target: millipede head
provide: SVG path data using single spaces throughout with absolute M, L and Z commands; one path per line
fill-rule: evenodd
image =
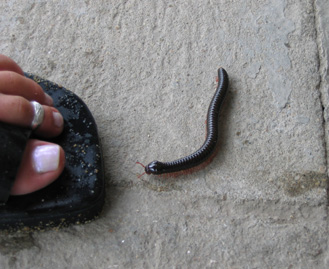
M 154 161 L 150 163 L 146 166 L 145 167 L 145 173 L 148 174 L 152 174 L 156 175 L 161 174 L 163 173 L 162 169 L 163 167 L 163 163 L 158 161 Z

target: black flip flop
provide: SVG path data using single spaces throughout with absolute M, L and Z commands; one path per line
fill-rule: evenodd
M 62 135 L 48 141 L 58 144 L 63 147 L 66 157 L 66 162 L 64 170 L 60 177 L 51 184 L 40 190 L 30 194 L 19 196 L 9 196 L 9 193 L 27 141 L 30 137 L 31 131 L 25 128 L 0 123 L 0 230 L 40 229 L 61 227 L 73 223 L 83 223 L 91 220 L 99 215 L 103 206 L 105 196 L 104 173 L 100 143 L 95 122 L 92 115 L 82 100 L 73 93 L 58 85 L 34 75 L 24 74 L 38 83 L 54 100 L 54 106 L 62 113 L 64 120 L 64 129 Z

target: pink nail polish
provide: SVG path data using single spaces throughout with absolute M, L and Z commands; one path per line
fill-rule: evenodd
M 60 127 L 58 128 L 62 127 L 63 123 L 64 123 L 63 118 L 61 114 L 57 112 L 53 112 L 53 117 L 55 126 Z
M 45 98 L 46 96 L 45 100 L 45 104 L 49 106 L 52 106 L 53 104 L 53 100 L 51 96 L 49 96 L 46 92 L 45 94 Z
M 47 172 L 54 171 L 58 168 L 59 164 L 60 148 L 58 145 L 43 145 L 35 148 L 33 154 L 32 152 L 33 164 L 34 168 L 37 173 L 45 173 Z

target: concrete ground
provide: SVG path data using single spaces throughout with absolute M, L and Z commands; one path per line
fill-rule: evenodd
M 0 268 L 290 268 L 329 268 L 328 201 L 327 187 L 328 175 L 329 86 L 328 69 L 329 35 L 329 4 L 327 0 L 275 0 L 239 1 L 225 0 L 157 1 L 135 0 L 83 1 L 5 0 L 0 2 L 0 52 L 13 58 L 26 71 L 34 73 L 63 85 L 79 95 L 88 105 L 95 117 L 102 141 L 106 171 L 107 197 L 103 213 L 98 220 L 84 225 L 74 225 L 57 231 L 5 234 L 0 234 Z M 153 160 L 168 161 L 189 154 L 198 148 L 204 140 L 206 111 L 215 89 L 216 69 L 222 65 L 230 75 L 230 88 L 222 114 L 219 155 L 205 169 L 190 175 L 169 179 L 150 176 L 136 177 L 143 170 L 135 161 L 147 163 Z

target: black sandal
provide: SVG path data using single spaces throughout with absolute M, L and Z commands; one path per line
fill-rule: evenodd
M 56 138 L 46 140 L 63 146 L 66 157 L 66 162 L 64 170 L 60 177 L 45 188 L 30 194 L 18 196 L 8 196 L 19 166 L 24 149 L 28 139 L 32 138 L 30 129 L 14 126 L 0 122 L 0 230 L 14 230 L 55 228 L 74 223 L 84 223 L 93 219 L 99 215 L 103 206 L 105 197 L 104 173 L 100 143 L 95 122 L 92 115 L 87 107 L 79 97 L 59 85 L 30 74 L 24 74 L 38 83 L 54 100 L 54 105 L 61 113 L 64 119 L 64 129 L 62 134 Z

